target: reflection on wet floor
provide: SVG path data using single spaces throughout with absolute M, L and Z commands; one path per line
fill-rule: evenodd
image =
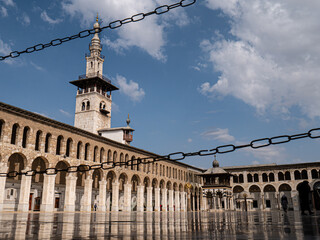
M 238 212 L 223 212 L 219 213 L 197 212 L 186 213 L 182 212 L 176 213 L 165 212 L 155 213 L 127 213 L 123 212 L 115 213 L 81 213 L 77 212 L 73 213 L 22 213 L 0 212 L 0 239 L 110 239 L 192 239 L 314 239 L 320 239 L 320 214 L 318 213 L 312 216 L 301 216 L 299 212 L 289 212 L 285 214 L 282 212 L 256 212 L 252 213 Z

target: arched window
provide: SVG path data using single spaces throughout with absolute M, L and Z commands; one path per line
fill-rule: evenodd
M 86 110 L 90 110 L 90 103 L 91 102 L 87 101 L 86 108 Z
M 1 140 L 3 128 L 5 127 L 3 127 L 4 125 L 4 121 L 2 120 L 0 120 L 0 140 Z
M 271 173 L 269 175 L 269 180 L 270 182 L 274 182 L 275 180 L 274 175 L 275 174 Z
M 11 140 L 11 144 L 16 144 L 17 134 L 19 129 L 19 125 L 17 123 L 13 125 L 12 129 Z
M 113 162 L 116 163 L 117 161 L 117 153 L 118 152 L 114 151 L 113 156 Z
M 105 152 L 104 148 L 101 148 L 100 151 L 100 163 L 104 162 L 105 160 Z
M 301 179 L 301 175 L 299 171 L 297 169 L 294 173 L 295 180 L 300 180 Z
M 262 176 L 263 182 L 268 182 L 268 177 L 266 173 L 263 173 Z
M 308 179 L 308 175 L 306 170 L 302 170 L 301 173 L 301 178 L 304 179 Z
M 91 62 L 91 68 L 93 68 L 93 62 Z
M 129 159 L 129 155 L 127 153 L 125 156 L 125 162 L 128 163 Z M 128 164 L 126 164 L 125 167 L 126 169 L 128 166 Z
M 291 176 L 289 171 L 286 171 L 285 174 L 285 180 L 291 180 Z
M 29 132 L 30 132 L 30 128 L 26 126 L 25 128 L 24 126 L 23 134 L 22 143 L 22 147 L 25 148 L 27 147 Z
M 70 138 L 67 139 L 66 147 L 66 151 L 65 155 L 68 157 L 70 157 L 70 153 L 72 145 L 72 139 Z
M 111 155 L 112 155 L 111 150 L 108 150 L 107 158 L 107 162 L 110 163 L 112 162 Z
M 51 136 L 51 134 L 49 133 L 46 134 L 45 143 L 45 152 L 48 153 L 50 148 Z
M 239 183 L 244 183 L 244 179 L 243 174 L 240 174 L 239 177 Z
M 259 177 L 257 173 L 255 174 L 254 175 L 254 182 L 259 182 Z
M 82 142 L 80 140 L 77 145 L 77 159 L 80 159 L 81 157 L 82 146 Z
M 247 174 L 247 181 L 249 182 L 253 182 L 253 179 L 251 174 Z
M 312 179 L 316 179 L 319 178 L 318 171 L 315 169 L 314 169 L 311 171 Z
M 134 166 L 133 165 L 135 158 L 136 157 L 132 156 L 131 161 L 131 170 L 134 170 Z
M 39 129 L 36 134 L 35 145 L 35 150 L 38 151 L 39 151 L 40 147 L 40 140 L 42 133 Z
M 239 179 L 237 175 L 233 175 L 233 182 L 235 183 L 239 183 Z
M 284 179 L 284 174 L 282 172 L 278 172 L 278 179 L 279 181 L 283 181 Z
M 93 158 L 93 162 L 96 162 L 96 159 L 98 148 L 96 145 L 94 148 Z
M 56 150 L 56 155 L 60 155 L 61 153 L 61 147 L 63 138 L 60 134 L 57 139 Z
M 89 148 L 90 144 L 88 143 L 86 143 L 85 146 L 85 154 L 84 152 L 85 156 L 84 154 L 84 160 L 88 160 L 89 156 L 88 157 L 89 153 Z
M 85 102 L 82 102 L 82 104 L 81 111 L 85 111 Z

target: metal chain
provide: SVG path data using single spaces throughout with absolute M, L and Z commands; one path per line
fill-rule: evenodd
M 60 172 L 74 173 L 77 172 L 85 172 L 98 169 L 109 170 L 119 166 L 131 167 L 136 166 L 143 164 L 150 164 L 156 162 L 165 160 L 170 161 L 179 161 L 191 156 L 206 156 L 218 154 L 223 154 L 232 152 L 238 149 L 247 148 L 251 147 L 252 149 L 256 149 L 266 147 L 272 145 L 287 143 L 294 140 L 305 138 L 309 138 L 313 139 L 320 138 L 320 128 L 314 128 L 305 133 L 290 135 L 282 135 L 269 138 L 263 138 L 252 140 L 249 144 L 241 145 L 236 146 L 232 144 L 224 145 L 208 150 L 202 150 L 195 152 L 183 153 L 185 152 L 176 152 L 161 156 L 132 159 L 126 162 L 105 162 L 93 165 L 85 165 L 71 166 L 64 169 L 51 168 L 41 171 L 31 170 L 24 172 L 13 171 L 6 173 L 0 173 L 0 177 L 4 177 L 13 178 L 20 175 L 33 176 L 37 174 L 41 174 L 54 175 Z
M 145 19 L 145 17 L 153 15 L 160 15 L 168 12 L 172 9 L 179 7 L 187 7 L 193 5 L 197 0 L 182 0 L 178 2 L 171 5 L 165 5 L 157 7 L 154 11 L 143 13 L 136 14 L 131 17 L 120 20 L 112 21 L 107 25 L 103 27 L 99 28 L 98 33 L 108 28 L 111 29 L 115 29 L 132 22 L 137 22 Z M 14 58 L 18 57 L 22 54 L 27 53 L 31 53 L 37 51 L 43 50 L 49 47 L 61 45 L 63 43 L 80 38 L 84 38 L 96 33 L 96 29 L 89 29 L 81 31 L 77 34 L 70 36 L 62 38 L 58 38 L 53 40 L 48 43 L 44 44 L 41 43 L 28 48 L 22 51 L 13 51 L 8 55 L 4 56 L 0 56 L 0 61 L 4 60 L 7 58 Z

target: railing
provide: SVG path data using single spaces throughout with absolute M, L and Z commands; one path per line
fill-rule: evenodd
M 90 53 L 86 53 L 85 56 L 86 57 L 90 57 L 92 55 Z M 105 56 L 101 54 L 100 53 L 100 58 L 103 59 L 105 59 Z
M 111 80 L 101 74 L 95 73 L 91 73 L 93 74 L 84 74 L 79 76 L 79 80 L 88 78 L 93 77 L 99 77 L 111 84 Z

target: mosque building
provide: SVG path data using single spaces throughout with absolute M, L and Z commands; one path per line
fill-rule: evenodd
M 100 26 L 97 19 L 93 27 L 96 31 L 89 46 L 90 54 L 86 55 L 86 73 L 70 83 L 77 87 L 74 127 L 40 115 L 0 102 L 0 211 L 93 211 L 95 206 L 97 211 L 235 211 L 275 210 L 280 208 L 280 197 L 285 193 L 289 202 L 289 210 L 300 210 L 301 192 L 307 193 L 310 208 L 320 210 L 320 162 L 280 165 L 272 164 L 220 168 L 218 161 L 214 159 L 212 168 L 206 170 L 179 162 L 162 161 L 145 164 L 135 164 L 146 158 L 157 158 L 157 154 L 132 146 L 134 128 L 131 128 L 129 114 L 125 127 L 111 128 L 111 120 L 112 92 L 119 90 L 103 73 L 104 58 L 101 54 L 101 44 L 98 34 Z M 45 172 L 47 168 L 53 170 L 53 174 L 32 174 L 34 170 Z M 24 172 L 31 173 L 26 175 L 16 175 L 15 172 Z M 93 166 L 90 171 L 86 171 L 86 165 Z M 13 177 L 5 177 L 5 173 L 11 173 Z M 106 170 L 94 166 L 101 166 L 101 162 Z M 129 162 L 134 164 L 116 164 Z M 84 166 L 78 169 L 74 166 Z M 68 173 L 62 169 L 69 169 Z

